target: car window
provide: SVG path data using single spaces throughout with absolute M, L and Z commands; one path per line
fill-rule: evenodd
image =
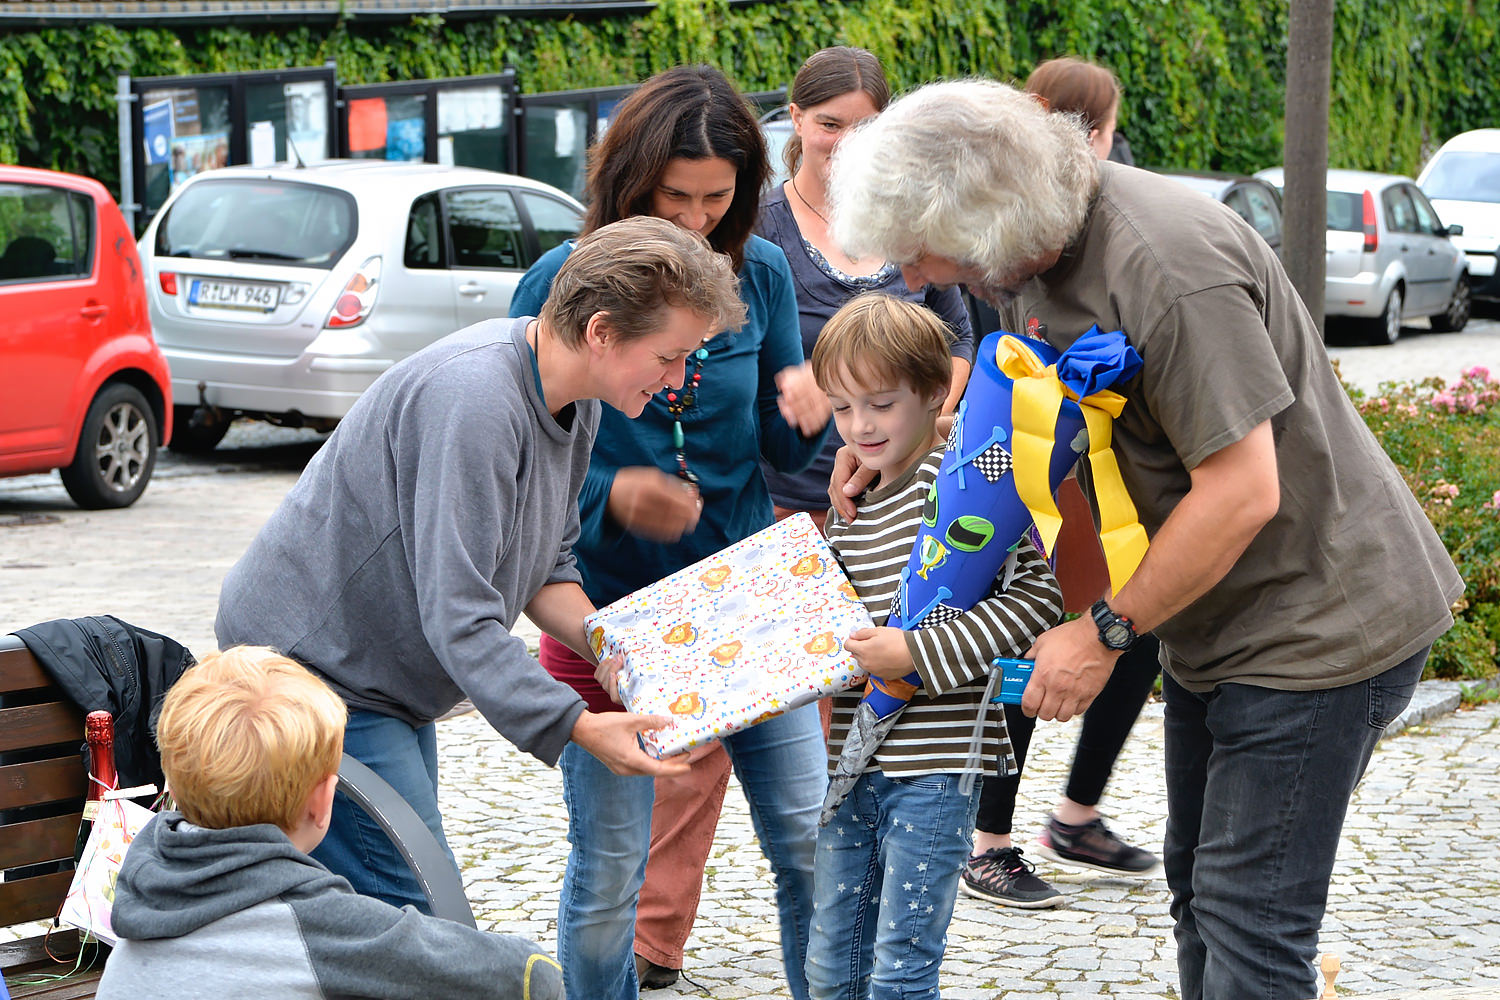
M 1268 193 L 1255 186 L 1246 186 L 1242 190 L 1249 212 L 1248 220 L 1261 236 L 1273 242 L 1280 234 L 1280 214 Z
M 1326 213 L 1327 229 L 1335 231 L 1360 232 L 1363 226 L 1363 197 L 1361 193 L 1331 191 L 1327 193 Z
M 257 260 L 295 266 L 331 268 L 351 245 L 357 233 L 357 209 L 352 195 L 333 188 L 269 179 L 206 180 L 190 185 L 168 209 L 157 231 L 155 252 L 158 256 Z
M 462 189 L 447 191 L 445 195 L 446 220 L 453 249 L 453 266 L 459 268 L 497 268 L 520 269 L 528 266 L 519 214 L 512 195 L 504 189 Z
M 577 236 L 582 227 L 583 217 L 574 207 L 556 199 L 534 192 L 522 190 L 516 192 L 528 214 L 538 243 L 538 253 L 544 253 L 562 243 Z
M 1223 198 L 1223 202 L 1238 215 L 1247 222 L 1251 221 L 1248 206 L 1240 189 L 1233 189 Z
M 1410 199 L 1400 185 L 1388 188 L 1382 192 L 1382 201 L 1385 212 L 1388 229 L 1394 232 L 1414 233 L 1418 231 L 1416 216 Z
M 74 278 L 90 274 L 94 240 L 93 201 L 85 195 L 45 185 L 19 184 L 0 184 L 0 282 Z
M 407 267 L 415 269 L 431 268 L 435 269 L 444 267 L 444 249 L 442 236 L 438 198 L 436 192 L 419 198 L 414 202 L 409 216 L 405 241 L 404 262 Z
M 1420 231 L 1428 233 L 1446 233 L 1446 227 L 1440 220 L 1438 214 L 1419 188 L 1410 186 L 1405 188 L 1414 208 L 1416 221 Z
M 1422 187 L 1428 197 L 1437 199 L 1500 202 L 1500 152 L 1453 151 L 1439 154 L 1430 166 Z

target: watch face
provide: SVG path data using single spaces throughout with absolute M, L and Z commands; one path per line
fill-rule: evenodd
M 1123 649 L 1129 646 L 1132 638 L 1131 631 L 1129 627 L 1119 622 L 1113 622 L 1104 629 L 1106 644 L 1110 647 L 1116 649 Z

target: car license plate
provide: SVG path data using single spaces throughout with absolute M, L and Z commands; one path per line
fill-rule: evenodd
M 201 308 L 234 309 L 269 312 L 277 307 L 279 296 L 279 287 L 274 285 L 216 281 L 196 279 L 191 282 L 189 294 L 189 303 Z

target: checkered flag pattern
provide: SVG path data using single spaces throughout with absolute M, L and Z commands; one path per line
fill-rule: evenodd
M 973 459 L 973 466 L 991 483 L 996 482 L 1008 472 L 1012 465 L 1011 455 L 997 441 Z
M 963 615 L 963 610 L 958 608 L 939 603 L 920 623 L 919 628 L 926 629 L 940 626 Z

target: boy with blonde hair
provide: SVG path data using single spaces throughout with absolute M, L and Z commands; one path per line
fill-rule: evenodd
M 267 647 L 242 646 L 210 654 L 182 676 L 165 698 L 157 729 L 164 773 L 178 809 L 156 815 L 129 848 L 117 882 L 112 923 L 121 940 L 108 963 L 97 995 L 101 1000 L 361 997 L 410 998 L 494 996 L 562 1000 L 560 967 L 534 944 L 518 937 L 494 935 L 356 894 L 346 881 L 307 856 L 328 829 L 347 713 L 343 700 L 305 668 Z
M 984 760 L 969 751 L 977 726 L 1009 770 L 1015 770 L 1003 715 L 983 700 L 991 658 L 1023 655 L 1035 638 L 1062 618 L 1061 595 L 1047 562 L 1029 541 L 1022 540 L 984 598 L 969 611 L 940 625 L 916 631 L 879 627 L 857 630 L 845 644 L 864 670 L 881 678 L 900 679 L 916 669 L 923 683 L 831 820 L 819 833 L 815 865 L 814 912 L 806 971 L 814 1000 L 895 996 L 938 996 L 938 977 L 961 870 L 968 858 Z M 945 450 L 935 424 L 949 385 L 951 362 L 946 328 L 936 314 L 890 295 L 868 294 L 849 301 L 821 331 L 812 356 L 813 374 L 830 399 L 838 431 L 861 462 L 879 476 L 857 501 L 858 517 L 850 522 L 831 511 L 827 538 L 875 621 L 888 617 Z M 862 693 L 855 691 L 835 695 L 830 740 L 830 771 L 835 766 Z

